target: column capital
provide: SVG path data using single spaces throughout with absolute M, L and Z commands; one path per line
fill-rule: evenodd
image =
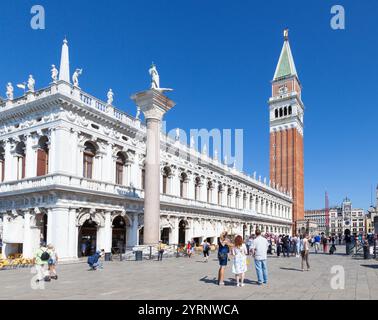
M 165 113 L 175 106 L 175 102 L 170 99 L 161 92 L 161 91 L 153 89 L 148 90 L 134 94 L 131 98 L 137 105 L 144 114 L 147 121 L 148 120 L 152 119 L 160 121 Z

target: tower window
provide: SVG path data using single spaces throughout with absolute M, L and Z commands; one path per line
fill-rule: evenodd
M 276 108 L 275 113 L 275 118 L 278 118 L 278 110 Z
M 284 110 L 284 116 L 287 116 L 288 112 L 287 114 L 287 107 L 285 107 Z
M 284 116 L 283 115 L 283 111 L 282 108 L 280 108 L 279 113 L 280 117 Z
M 289 115 L 293 114 L 292 113 L 292 106 L 289 106 L 288 111 Z

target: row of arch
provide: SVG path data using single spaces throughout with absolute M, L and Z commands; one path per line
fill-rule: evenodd
M 285 116 L 291 115 L 292 113 L 292 106 L 288 106 L 288 107 L 279 108 L 275 109 L 275 118 L 279 118 Z
M 279 216 L 281 210 L 283 217 L 289 218 L 289 207 L 276 203 L 267 199 L 253 195 L 238 189 L 235 190 L 235 203 L 233 203 L 233 196 L 234 194 L 232 186 L 227 186 L 222 183 L 213 181 L 206 181 L 206 199 L 201 198 L 201 189 L 204 183 L 200 176 L 195 176 L 193 183 L 193 191 L 192 195 L 195 200 L 216 204 L 221 206 L 225 205 L 230 208 L 253 210 L 256 212 Z M 179 175 L 179 190 L 178 195 L 182 198 L 189 198 L 190 191 L 189 189 L 189 175 L 185 172 L 181 172 Z M 162 194 L 170 194 L 170 183 L 174 175 L 170 166 L 165 166 L 162 171 Z M 226 201 L 222 200 L 225 195 L 226 197 Z M 214 194 L 214 189 L 216 190 L 216 194 Z M 214 200 L 213 197 L 217 197 Z

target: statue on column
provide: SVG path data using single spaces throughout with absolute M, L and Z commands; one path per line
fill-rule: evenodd
M 50 67 L 52 67 L 51 72 L 51 77 L 54 83 L 56 83 L 58 80 L 58 76 L 59 72 L 54 64 Z
M 11 83 L 9 82 L 7 85 L 6 90 L 7 88 L 6 95 L 8 99 L 9 100 L 13 100 L 14 96 L 14 89 Z
M 154 63 L 152 63 L 151 68 L 150 66 L 149 72 L 151 76 L 151 89 L 159 89 L 160 87 L 160 78 L 158 72 Z
M 112 90 L 113 89 L 109 89 L 108 93 L 107 94 L 107 99 L 108 97 L 107 103 L 108 105 L 112 105 L 114 98 L 114 94 Z
M 29 75 L 29 78 L 27 84 L 28 89 L 30 92 L 34 92 L 35 86 L 35 81 L 32 75 Z
M 136 119 L 139 120 L 141 109 L 140 111 L 140 107 L 137 107 Z
M 79 69 L 77 68 L 74 73 L 72 77 L 73 83 L 74 86 L 77 87 L 79 86 L 79 81 L 78 79 L 80 75 L 81 75 L 83 70 L 81 69 Z

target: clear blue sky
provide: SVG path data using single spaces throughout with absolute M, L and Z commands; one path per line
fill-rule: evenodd
M 37 88 L 46 86 L 50 80 L 50 66 L 53 62 L 59 67 L 60 51 L 63 36 L 68 35 L 72 69 L 81 66 L 84 70 L 80 84 L 84 90 L 105 100 L 107 90 L 111 87 L 116 94 L 114 104 L 134 115 L 135 107 L 129 98 L 131 94 L 147 88 L 149 84 L 148 68 L 153 60 L 157 64 L 163 86 L 173 87 L 175 91 L 170 95 L 178 104 L 166 117 L 168 129 L 180 127 L 186 130 L 193 128 L 244 128 L 244 171 L 251 173 L 255 170 L 264 176 L 269 176 L 269 129 L 267 101 L 271 92 L 270 84 L 283 42 L 282 31 L 285 26 L 290 28 L 291 46 L 303 89 L 303 100 L 305 104 L 305 207 L 309 209 L 324 207 L 324 191 L 328 190 L 331 204 L 339 204 L 347 194 L 356 206 L 367 208 L 370 204 L 370 188 L 378 183 L 377 157 L 378 153 L 377 140 L 378 8 L 378 1 L 303 0 L 279 1 L 162 0 L 114 1 L 3 1 L 1 13 L 0 88 L 4 88 L 9 80 L 15 84 L 26 80 L 30 72 L 35 76 Z M 30 26 L 30 10 L 33 4 L 42 4 L 46 11 L 46 30 L 33 31 Z M 346 29 L 335 31 L 330 28 L 331 6 L 343 4 L 346 11 Z

